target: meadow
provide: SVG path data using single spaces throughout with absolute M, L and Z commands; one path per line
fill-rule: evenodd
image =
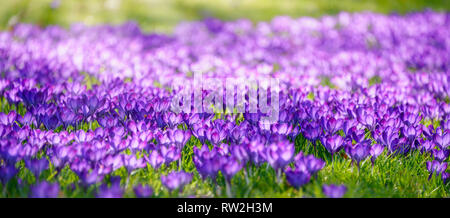
M 450 14 L 446 11 L 450 5 L 437 1 L 338 1 L 280 1 L 277 5 L 270 1 L 218 1 L 214 3 L 202 1 L 68 1 L 10 1 L 0 11 L 0 97 L 0 197 L 8 198 L 15 197 L 206 197 L 381 197 L 440 198 L 449 197 L 450 191 L 448 163 L 450 151 Z M 196 72 L 221 84 L 231 77 L 238 80 L 232 100 L 244 97 L 243 112 L 232 101 L 217 105 L 224 97 L 213 88 L 200 86 L 201 111 L 173 111 L 173 105 L 182 106 L 195 101 L 195 97 L 175 100 L 177 95 L 193 88 Z M 265 123 L 262 119 L 276 112 L 277 122 Z M 277 85 L 263 86 L 267 78 L 277 79 Z M 266 99 L 271 103 L 268 111 L 261 106 Z M 209 95 L 213 100 L 213 105 L 204 103 Z M 248 81 L 256 81 L 257 87 L 250 86 Z M 259 107 L 256 111 L 252 110 L 253 103 Z

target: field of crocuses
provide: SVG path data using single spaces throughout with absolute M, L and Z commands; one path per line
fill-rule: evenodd
M 223 21 L 211 18 L 198 21 L 180 23 L 172 34 L 144 33 L 137 24 L 131 22 L 118 26 L 86 26 L 75 24 L 67 28 L 56 26 L 41 27 L 31 24 L 19 24 L 0 33 L 0 97 L 0 197 L 450 197 L 448 161 L 450 146 L 450 14 L 430 11 L 401 15 L 386 15 L 364 12 L 351 14 L 343 12 L 333 16 L 291 18 L 280 16 L 268 22 L 253 23 L 247 20 Z M 244 113 L 208 111 L 177 112 L 171 111 L 171 102 L 182 86 L 191 82 L 198 71 L 204 76 L 223 81 L 228 78 L 275 78 L 279 81 L 277 121 L 269 124 L 260 122 L 265 112 L 247 110 L 251 102 L 259 102 L 250 95 L 252 87 L 240 91 L 246 100 Z M 208 91 L 202 90 L 202 96 L 208 95 Z

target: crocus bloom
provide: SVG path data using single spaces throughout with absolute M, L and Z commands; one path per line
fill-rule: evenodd
M 185 131 L 177 129 L 175 130 L 168 131 L 168 136 L 171 142 L 175 144 L 179 149 L 182 149 L 189 139 L 190 139 L 191 135 L 190 131 Z
M 12 111 L 7 115 L 3 113 L 0 113 L 0 124 L 7 125 L 8 125 L 12 124 L 15 120 L 17 115 L 15 111 Z
M 266 148 L 266 157 L 269 164 L 276 170 L 282 168 L 288 164 L 292 159 L 295 152 L 295 150 L 294 145 L 290 143 L 285 141 L 280 142 L 269 145 L 270 146 Z
M 6 165 L 8 166 L 1 166 L 0 169 L 0 180 L 4 186 L 11 178 L 12 178 L 16 175 L 18 171 L 15 167 L 16 166 L 10 165 Z
M 231 148 L 231 152 L 234 157 L 239 161 L 242 163 L 246 163 L 249 159 L 249 156 L 248 151 L 246 147 L 242 145 L 232 145 Z
M 237 159 L 233 157 L 229 157 L 228 159 L 227 157 L 223 164 L 221 170 L 224 176 L 228 181 L 238 172 L 242 169 L 242 164 L 238 162 L 238 160 Z
M 58 196 L 59 190 L 59 185 L 56 183 L 52 184 L 45 181 L 44 181 L 42 182 L 41 182 L 32 186 L 31 191 L 30 197 L 33 198 L 55 198 Z
M 433 148 L 436 147 L 434 143 L 434 142 L 428 140 L 426 141 L 421 144 L 422 146 L 422 152 L 428 152 L 432 151 Z
M 111 178 L 111 186 L 110 184 L 109 188 L 107 184 L 102 184 L 99 188 L 97 195 L 98 198 L 122 198 L 124 192 L 120 185 L 120 177 L 115 177 Z
M 379 144 L 375 144 L 370 147 L 370 154 L 372 157 L 371 159 L 373 165 L 375 161 L 378 156 L 384 151 L 384 147 L 383 146 Z
M 346 193 L 347 189 L 345 185 L 336 185 L 332 184 L 330 185 L 323 185 L 322 190 L 325 195 L 330 198 L 342 198 L 345 193 Z
M 192 174 L 181 171 L 177 172 L 172 172 L 167 175 L 168 176 L 162 175 L 161 177 L 161 181 L 164 186 L 170 191 L 177 189 L 181 190 L 184 186 L 190 183 L 192 179 Z
M 302 152 L 295 156 L 295 164 L 296 170 L 303 171 L 310 173 L 312 175 L 314 175 L 315 174 L 325 166 L 325 161 L 322 160 L 318 158 L 314 157 L 314 155 L 311 155 L 303 156 Z
M 445 163 L 440 163 L 439 161 L 435 160 L 431 161 L 428 161 L 427 164 L 427 169 L 430 173 L 429 179 L 430 177 L 431 179 L 432 174 L 435 173 L 438 175 L 442 173 L 447 169 L 448 163 L 444 162 Z
M 134 192 L 136 196 L 136 197 L 143 198 L 152 196 L 153 192 L 153 190 L 150 186 L 140 184 L 142 185 L 138 185 L 133 188 Z
M 212 149 L 214 150 L 210 151 L 207 145 L 203 145 L 201 149 L 194 147 L 194 154 L 193 161 L 198 171 L 202 178 L 206 178 L 209 177 L 213 180 L 215 179 L 218 173 L 218 172 L 221 168 L 225 159 L 222 155 L 217 152 L 217 149 Z
M 48 160 L 44 158 L 40 159 L 37 159 L 25 160 L 25 164 L 28 169 L 35 175 L 36 179 L 38 179 L 41 172 L 47 169 L 48 169 Z
M 444 183 L 445 184 L 450 181 L 450 173 L 446 172 L 443 172 L 441 178 L 442 176 L 442 179 Z
M 349 154 L 352 158 L 352 159 L 356 161 L 356 162 L 359 167 L 359 163 L 365 159 L 370 155 L 370 151 L 371 149 L 367 142 L 362 142 L 364 143 L 359 143 L 354 146 L 349 146 Z
M 252 140 L 248 145 L 248 151 L 250 158 L 251 162 L 257 165 L 261 165 L 267 159 L 266 150 L 264 144 L 257 140 Z
M 450 133 L 446 133 L 442 135 L 436 134 L 434 140 L 438 146 L 442 149 L 446 149 L 450 144 Z
M 164 162 L 166 165 L 172 162 L 179 160 L 181 157 L 181 150 L 179 147 L 173 146 L 161 146 L 160 149 L 161 155 L 163 156 L 165 161 Z
M 322 125 L 324 129 L 328 134 L 333 135 L 341 128 L 343 121 L 340 119 L 336 119 L 332 117 L 328 119 L 322 119 Z
M 432 152 L 434 158 L 440 162 L 444 162 L 449 156 L 450 152 L 449 150 L 441 150 L 433 149 Z
M 154 169 L 158 169 L 164 162 L 164 158 L 160 153 L 158 150 L 153 150 L 151 154 L 146 159 L 149 164 L 150 162 L 150 164 Z
M 332 155 L 337 152 L 341 149 L 344 142 L 344 140 L 341 136 L 337 135 L 333 135 L 335 136 L 330 136 L 322 138 L 322 143 L 325 147 Z
M 285 172 L 288 183 L 295 188 L 298 189 L 309 182 L 311 177 L 309 173 L 304 171 L 297 170 L 293 170 L 290 168 L 288 168 Z
M 89 173 L 87 172 L 81 172 L 79 176 L 80 178 L 80 179 L 85 186 L 87 186 L 98 183 L 103 179 L 103 176 L 97 172 L 99 171 L 97 170 L 93 170 L 93 171 Z

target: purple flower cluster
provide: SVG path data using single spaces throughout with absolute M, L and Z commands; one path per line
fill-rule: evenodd
M 333 184 L 329 185 L 324 185 L 322 188 L 323 192 L 327 197 L 332 198 L 342 198 L 346 192 L 347 191 L 347 187 L 344 185 L 336 185 Z
M 313 156 L 314 155 L 308 155 L 306 156 L 301 152 L 295 156 L 294 161 L 295 169 L 290 168 L 292 167 L 287 167 L 285 171 L 286 177 L 289 184 L 296 188 L 300 188 L 302 186 L 306 184 L 310 181 L 312 175 L 315 175 L 319 171 L 325 166 L 325 162 L 322 160 Z
M 59 172 L 68 166 L 77 176 L 82 187 L 98 184 L 97 197 L 121 197 L 124 192 L 116 178 L 109 186 L 103 181 L 106 176 L 123 167 L 130 173 L 149 166 L 157 170 L 162 166 L 181 161 L 183 148 L 194 138 L 201 142 L 202 148 L 194 146 L 192 158 L 197 172 L 203 178 L 215 179 L 220 171 L 228 182 L 249 163 L 258 166 L 266 163 L 276 170 L 285 172 L 287 182 L 297 189 L 309 182 L 325 165 L 324 161 L 311 155 L 296 154 L 294 142 L 297 136 L 301 136 L 314 146 L 323 146 L 334 157 L 344 153 L 359 166 L 368 158 L 374 165 L 381 154 L 406 155 L 415 150 L 430 154 L 434 160 L 427 163 L 427 170 L 447 181 L 450 175 L 447 171 L 450 141 L 450 32 L 448 14 L 427 11 L 403 16 L 366 13 L 343 13 L 318 19 L 278 17 L 269 22 L 261 22 L 254 25 L 246 19 L 229 22 L 210 20 L 180 24 L 172 35 L 151 34 L 143 33 L 135 23 L 127 23 L 119 27 L 107 26 L 88 27 L 76 24 L 67 29 L 55 26 L 43 28 L 28 24 L 20 24 L 8 31 L 0 32 L 0 93 L 3 101 L 0 116 L 0 178 L 3 185 L 17 175 L 16 163 L 23 161 L 38 183 L 41 173 L 50 168 Z M 192 80 L 192 72 L 200 68 L 205 76 L 219 78 L 238 77 L 257 78 L 263 75 L 269 75 L 280 80 L 278 123 L 260 125 L 262 113 L 251 113 L 246 110 L 241 117 L 229 113 L 218 119 L 214 113 L 174 113 L 169 107 L 176 91 L 167 89 Z M 168 190 L 180 189 L 191 181 L 193 174 L 182 172 L 173 172 L 161 178 L 163 184 Z M 56 196 L 58 187 L 43 181 L 33 186 L 33 196 Z M 136 196 L 152 196 L 152 188 L 138 186 L 134 189 Z M 333 191 L 335 187 L 323 187 L 328 196 L 342 196 L 343 190 Z
M 190 183 L 192 179 L 192 174 L 181 171 L 179 172 L 172 172 L 170 173 L 166 176 L 163 175 L 161 178 L 161 181 L 164 186 L 170 191 L 177 189 L 181 190 L 185 185 Z

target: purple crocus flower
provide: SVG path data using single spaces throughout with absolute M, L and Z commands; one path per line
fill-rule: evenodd
M 167 112 L 169 113 L 165 113 L 163 117 L 164 122 L 168 124 L 169 127 L 174 127 L 181 123 L 183 119 L 182 114 L 178 114 Z
M 433 149 L 432 152 L 433 157 L 440 162 L 444 162 L 449 156 L 450 152 L 449 150 L 444 150 L 440 149 L 442 150 Z
M 25 105 L 28 109 L 30 109 L 38 105 L 42 105 L 47 99 L 47 92 L 43 91 L 39 91 L 35 89 L 31 89 L 33 90 L 24 90 L 20 91 L 17 93 L 18 97 L 22 98 Z
M 368 110 L 368 108 L 358 108 L 356 111 L 358 121 L 365 126 L 370 130 L 372 130 L 376 121 L 374 116 L 371 111 Z
M 214 181 L 216 177 L 218 172 L 221 168 L 225 159 L 217 151 L 217 149 L 212 149 L 214 150 L 210 151 L 207 145 L 203 145 L 201 149 L 194 147 L 194 154 L 193 161 L 197 169 L 197 170 L 203 179 L 210 177 Z
M 158 169 L 164 162 L 164 156 L 162 156 L 158 150 L 153 150 L 149 156 L 147 157 L 149 158 L 145 157 L 147 161 L 154 169 Z
M 84 94 L 83 99 L 84 105 L 88 107 L 88 112 L 84 115 L 89 116 L 95 113 L 97 109 L 98 109 L 103 106 L 104 102 L 105 104 L 105 99 L 100 99 L 95 96 L 88 97 L 85 95 Z
M 209 17 L 207 18 L 205 18 L 204 21 L 203 21 L 209 32 L 216 34 L 220 32 L 224 27 L 224 25 L 222 21 L 218 19 Z
M 280 142 L 269 145 L 266 149 L 266 154 L 267 162 L 276 170 L 282 168 L 287 165 L 291 161 L 293 157 L 295 152 L 295 148 L 293 144 L 292 144 L 287 141 L 280 141 Z
M 81 172 L 79 175 L 79 177 L 83 185 L 87 187 L 88 186 L 101 182 L 103 178 L 103 175 L 99 174 L 97 169 L 96 169 L 91 172 Z
M 319 137 L 322 133 L 322 129 L 321 128 L 318 124 L 314 123 L 309 123 L 311 124 L 306 124 L 306 125 L 303 129 L 302 127 L 302 132 L 305 137 L 314 143 Z
M 371 158 L 372 166 L 375 162 L 375 161 L 380 154 L 381 156 L 381 154 L 384 150 L 384 146 L 383 146 L 379 144 L 375 144 L 370 147 L 370 152 L 369 152 L 372 157 Z
M 245 136 L 245 130 L 243 126 L 236 126 L 232 131 L 231 129 L 230 136 L 230 141 L 232 141 L 237 144 L 241 144 Z
M 313 157 L 315 156 L 311 154 L 311 155 L 304 156 L 302 155 L 304 154 L 300 153 L 296 155 L 295 160 L 295 164 L 296 170 L 305 171 L 313 175 L 315 174 L 325 166 L 325 161 L 324 161 L 319 158 Z
M 160 149 L 161 154 L 164 158 L 165 161 L 164 162 L 166 165 L 178 160 L 181 158 L 181 149 L 175 146 L 161 146 Z
M 111 180 L 111 186 L 110 184 L 109 188 L 107 184 L 102 184 L 99 188 L 96 196 L 98 197 L 96 198 L 122 198 L 124 191 L 121 187 L 120 184 L 120 177 L 112 177 Z
M 349 120 L 345 120 L 347 121 L 343 122 L 342 126 L 344 133 L 346 137 L 351 135 L 353 132 L 354 131 L 356 130 L 357 122 L 356 120 L 351 119 Z
M 236 158 L 232 157 L 229 157 L 225 159 L 223 164 L 221 168 L 221 170 L 226 180 L 230 181 L 234 175 L 242 169 L 242 165 Z
M 416 138 L 419 133 L 419 131 L 415 128 L 412 126 L 407 126 L 409 127 L 405 127 L 403 131 L 404 135 L 408 138 L 408 140 L 412 141 Z
M 402 119 L 404 123 L 408 126 L 415 126 L 420 122 L 418 121 L 422 120 L 422 116 L 420 116 L 417 114 L 412 113 L 408 112 L 407 112 L 403 114 Z
M 342 148 L 344 141 L 344 139 L 339 135 L 333 135 L 335 136 L 330 136 L 321 138 L 322 142 L 322 143 L 324 146 L 332 155 L 337 152 Z
M 29 159 L 25 160 L 25 166 L 35 175 L 36 179 L 39 179 L 39 177 L 42 171 L 48 169 L 49 165 L 48 160 L 44 158 L 40 159 Z
M 450 144 L 450 133 L 445 133 L 441 135 L 440 134 L 436 134 L 434 138 L 435 143 L 442 149 L 447 149 L 447 148 Z
M 5 166 L 1 166 L 0 169 L 0 180 L 4 186 L 11 178 L 12 178 L 16 175 L 18 171 L 15 167 L 14 165 L 7 165 Z
M 190 131 L 185 131 L 177 129 L 175 130 L 168 131 L 168 136 L 171 142 L 175 144 L 178 148 L 182 149 L 189 139 L 190 139 L 191 135 Z
M 33 119 L 33 117 L 31 113 L 30 112 L 26 112 L 23 116 L 21 116 L 16 120 L 23 125 L 30 125 L 32 123 Z
M 325 166 L 325 161 L 324 161 L 321 159 L 317 158 L 312 155 L 309 155 L 305 157 L 305 159 L 306 167 L 309 173 L 313 175 L 315 174 Z
M 43 181 L 31 187 L 31 192 L 30 197 L 33 198 L 54 198 L 58 197 L 59 189 L 59 185 L 56 183 L 52 184 L 45 181 Z
M 225 130 L 223 129 L 219 130 L 214 128 L 210 128 L 206 130 L 206 137 L 212 144 L 217 145 L 226 138 L 227 134 Z
M 330 198 L 342 198 L 346 192 L 347 190 L 346 186 L 344 185 L 336 185 L 332 184 L 330 185 L 323 185 L 322 190 L 325 195 Z
M 340 119 L 336 119 L 332 117 L 328 119 L 324 118 L 322 120 L 322 125 L 324 129 L 328 134 L 333 135 L 340 129 L 341 129 L 343 121 Z
M 400 141 L 398 133 L 398 129 L 393 128 L 391 127 L 387 127 L 383 132 L 381 137 L 379 143 L 387 147 L 390 153 L 395 152 L 398 148 Z
M 442 173 L 447 169 L 448 163 L 444 162 L 445 163 L 440 163 L 439 161 L 435 160 L 431 161 L 428 161 L 427 164 L 427 169 L 430 173 L 429 179 L 431 179 L 431 178 L 434 172 L 435 173 L 438 175 Z
M 246 161 L 249 161 L 249 156 L 248 151 L 246 147 L 242 145 L 232 145 L 231 148 L 231 154 L 239 161 L 244 164 L 248 162 Z
M 60 125 L 60 121 L 56 115 L 50 115 L 44 114 L 46 115 L 41 116 L 39 120 L 43 123 L 45 128 L 48 130 L 53 130 L 59 126 Z
M 130 175 L 133 170 L 146 167 L 146 164 L 143 157 L 138 159 L 135 154 L 132 155 L 124 155 L 123 158 L 123 163 L 126 168 L 128 173 L 129 173 Z
M 138 185 L 133 188 L 134 192 L 136 196 L 136 197 L 143 198 L 149 197 L 153 195 L 153 189 L 148 185 L 144 185 L 140 184 L 142 185 Z
M 355 145 L 354 146 L 350 145 L 347 147 L 348 153 L 352 159 L 356 161 L 358 167 L 359 167 L 359 163 L 367 158 L 370 154 L 371 147 L 370 146 L 368 141 L 364 141 Z
M 206 132 L 207 126 L 201 123 L 197 123 L 192 125 L 192 134 L 202 143 L 204 143 L 206 139 Z
M 263 143 L 258 140 L 252 140 L 248 145 L 248 150 L 250 158 L 250 159 L 253 164 L 260 165 L 267 159 L 266 154 L 266 148 Z
M 7 125 L 8 125 L 12 124 L 15 120 L 17 115 L 15 111 L 11 111 L 9 114 L 1 113 L 0 114 L 0 124 Z
M 173 142 L 171 140 L 169 137 L 169 133 L 167 132 L 157 132 L 155 135 L 155 139 L 156 139 L 159 145 L 167 145 Z
M 441 177 L 445 185 L 446 184 L 450 181 L 450 173 L 446 172 L 443 172 Z
M 309 182 L 311 177 L 309 173 L 304 171 L 296 170 L 298 169 L 293 170 L 289 167 L 285 170 L 286 178 L 287 180 L 290 185 L 297 189 L 298 189 Z
M 187 173 L 183 171 L 180 171 L 176 172 L 172 172 L 167 175 L 168 176 L 162 175 L 161 180 L 162 184 L 170 191 L 172 191 L 176 189 L 178 189 L 181 191 L 184 186 L 190 183 L 192 179 L 192 175 L 191 173 Z
M 436 146 L 433 141 L 428 140 L 422 143 L 421 144 L 421 151 L 424 152 L 431 152 Z
M 357 143 L 364 141 L 365 137 L 365 131 L 361 129 L 356 129 L 358 130 L 354 130 L 351 135 L 351 139 L 353 140 Z
M 282 135 L 289 135 L 291 132 L 293 128 L 289 123 L 280 123 L 278 124 L 273 124 L 271 127 L 271 131 L 272 133 L 276 133 Z

